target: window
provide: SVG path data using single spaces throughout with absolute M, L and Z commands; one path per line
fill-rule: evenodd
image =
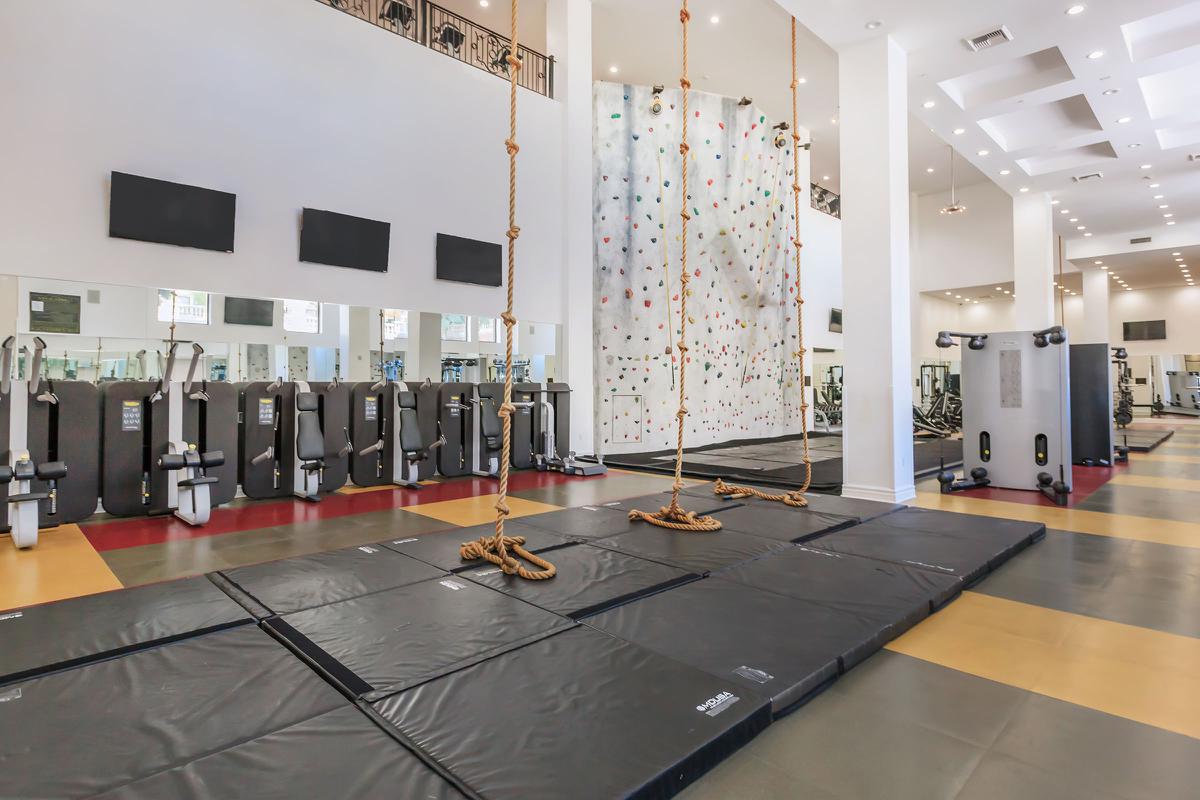
M 408 310 L 403 310 L 383 309 L 383 323 L 384 337 L 386 340 L 407 339 L 409 335 L 408 330 Z
M 283 326 L 285 330 L 291 332 L 316 334 L 320 333 L 320 304 L 316 301 L 283 300 Z
M 209 324 L 209 294 L 205 292 L 167 289 L 159 289 L 157 316 L 159 322 L 168 323 Z
M 499 328 L 499 320 L 496 318 L 486 317 L 477 318 L 477 332 L 479 342 L 495 343 L 498 341 L 497 332 Z
M 442 332 L 441 335 L 442 340 L 447 341 L 465 342 L 469 341 L 468 334 L 468 319 L 466 315 L 452 314 L 442 314 L 441 319 Z

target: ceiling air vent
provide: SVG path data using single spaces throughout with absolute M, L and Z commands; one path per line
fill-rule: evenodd
M 1013 40 L 1013 36 L 1006 26 L 1001 26 L 1000 28 L 978 36 L 964 40 L 967 45 L 972 51 L 977 52 Z
M 1130 242 L 1131 245 L 1138 244 L 1147 244 L 1152 241 L 1152 237 L 1146 236 L 1148 237 L 1143 237 L 1131 239 Z
M 1104 176 L 1102 172 L 1096 172 L 1077 176 L 1073 176 L 1073 182 L 1084 182 L 1088 181 L 1101 180 Z
M 1196 153 L 1188 155 L 1188 160 L 1192 162 L 1200 162 L 1200 153 Z

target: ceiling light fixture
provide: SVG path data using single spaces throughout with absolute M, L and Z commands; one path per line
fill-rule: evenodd
M 1091 232 L 1087 232 L 1083 234 L 1086 237 L 1092 237 L 1093 234 Z
M 1104 91 L 1101 93 L 1105 96 L 1109 96 L 1117 94 L 1120 90 L 1115 88 L 1111 88 Z
M 1166 223 L 1168 226 L 1172 226 L 1176 224 L 1174 220 L 1171 220 Z
M 1169 208 L 1169 204 L 1160 204 L 1158 209 L 1165 209 Z
M 1120 124 L 1126 124 L 1131 122 L 1132 118 L 1128 116 L 1123 116 L 1125 117 L 1118 118 L 1117 121 Z
M 1010 174 L 1012 172 L 1011 171 L 1007 169 L 1002 169 L 999 174 L 1002 176 L 1006 176 Z
M 949 205 L 942 208 L 940 213 L 946 215 L 957 215 L 965 212 L 968 208 L 963 204 L 959 204 L 956 199 L 955 162 L 954 156 L 955 154 L 953 147 L 947 146 L 949 152 L 950 166 L 951 196 Z
M 945 291 L 946 296 L 947 295 L 951 295 L 953 293 L 950 291 Z
M 611 65 L 609 68 L 609 72 L 613 74 L 614 74 L 618 73 L 619 69 L 617 65 Z
M 883 25 L 882 21 L 878 20 L 871 20 L 866 23 L 864 27 L 868 30 L 874 31 L 878 29 Z
M 931 174 L 935 172 L 935 169 L 932 167 L 928 167 L 926 170 L 927 173 Z
M 1090 60 L 1096 60 L 1104 56 L 1104 51 L 1100 50 L 1095 50 L 1088 53 L 1086 57 Z
M 1018 190 L 1022 193 L 1026 193 L 1029 191 L 1029 187 L 1022 187 Z
M 481 7 L 486 8 L 490 6 L 489 0 L 479 0 L 479 4 Z
M 962 296 L 960 295 L 955 295 L 955 299 L 962 299 Z
M 1150 164 L 1142 164 L 1141 167 L 1142 170 L 1148 170 L 1152 169 L 1152 165 Z
M 1150 185 L 1149 183 L 1149 188 L 1158 188 L 1162 185 L 1159 183 L 1151 183 Z
M 1102 260 L 1095 260 L 1094 263 L 1096 265 L 1101 265 L 1103 264 Z
M 981 157 L 985 157 L 989 155 L 989 151 L 985 149 L 984 149 L 977 151 L 977 155 Z
M 1141 147 L 1141 143 L 1135 142 L 1136 143 L 1131 143 L 1126 146 L 1130 149 L 1137 149 Z
M 1086 230 L 1086 226 L 1084 226 L 1080 225 L 1082 226 L 1077 226 L 1077 230 L 1084 231 L 1082 230 Z
M 952 131 L 956 135 L 961 135 L 965 133 L 965 129 L 963 128 L 957 128 Z
M 807 78 L 805 77 L 802 77 L 798 78 L 798 83 L 801 84 L 806 84 L 807 82 Z
M 1173 217 L 1173 214 L 1171 213 L 1165 213 L 1167 214 L 1163 214 L 1163 217 L 1168 219 Z
M 1070 213 L 1070 211 L 1066 209 L 1064 209 L 1059 212 L 1062 215 L 1066 215 Z
M 1164 195 L 1159 194 L 1154 196 L 1153 199 L 1158 200 L 1164 199 Z
M 1181 252 L 1177 252 L 1179 251 L 1171 253 L 1174 256 L 1181 256 Z
M 715 25 L 719 23 L 720 22 L 720 18 L 719 16 L 714 14 L 710 18 L 710 23 Z
M 1065 12 L 1068 15 L 1074 16 L 1082 13 L 1087 7 L 1083 4 L 1074 4 L 1067 8 Z
M 1052 206 L 1057 205 L 1059 205 L 1061 201 L 1056 199 L 1050 201 Z
M 928 109 L 935 107 L 936 103 L 934 100 L 928 100 L 923 103 L 923 108 Z

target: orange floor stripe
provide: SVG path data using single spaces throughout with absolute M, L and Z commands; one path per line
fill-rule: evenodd
M 404 507 L 405 510 L 464 527 L 472 526 L 494 521 L 496 517 L 495 505 L 499 494 L 489 494 L 458 499 Z M 510 518 L 561 510 L 561 506 L 552 505 L 510 496 L 507 502 L 512 513 Z
M 13 547 L 10 536 L 0 536 L 0 609 L 10 609 L 124 587 L 86 538 L 78 526 L 72 524 L 40 531 L 38 545 L 25 551 Z

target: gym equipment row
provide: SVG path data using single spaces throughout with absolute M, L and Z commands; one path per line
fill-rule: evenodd
M 1192 371 L 1167 371 L 1168 387 L 1168 401 L 1166 409 L 1170 413 L 1194 415 L 1200 416 L 1200 372 Z

